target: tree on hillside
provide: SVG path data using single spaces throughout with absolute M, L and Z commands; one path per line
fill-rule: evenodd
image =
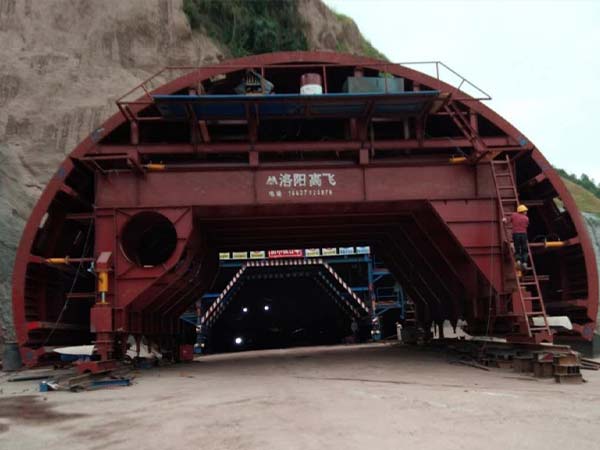
M 591 192 L 598 198 L 600 198 L 600 184 L 596 184 L 595 180 L 584 173 L 579 177 L 575 174 L 571 174 L 560 168 L 556 168 L 557 172 L 564 178 L 569 180 Z
M 305 34 L 305 25 L 300 18 L 297 11 L 297 0 L 282 0 L 278 1 L 260 0 L 247 1 L 242 0 L 215 1 L 211 0 L 184 0 L 184 11 L 188 17 L 192 28 L 203 29 L 213 38 L 226 46 L 234 57 L 278 51 L 308 50 L 308 44 Z

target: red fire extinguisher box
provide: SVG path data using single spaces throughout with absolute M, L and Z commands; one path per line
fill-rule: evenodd
M 193 360 L 194 355 L 193 350 L 193 345 L 180 345 L 180 350 L 179 357 L 180 361 L 184 362 L 188 362 Z

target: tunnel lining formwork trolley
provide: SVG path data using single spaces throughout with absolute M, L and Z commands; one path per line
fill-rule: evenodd
M 168 348 L 177 345 L 182 325 L 179 316 L 210 286 L 218 266 L 218 252 L 244 249 L 371 245 L 414 302 L 421 325 L 466 319 L 470 333 L 504 337 L 513 341 L 592 340 L 598 305 L 598 280 L 594 252 L 582 218 L 559 176 L 531 141 L 477 98 L 462 91 L 469 82 L 462 78 L 458 87 L 404 66 L 363 57 L 323 52 L 286 52 L 247 57 L 200 68 L 166 68 L 116 102 L 121 110 L 77 146 L 58 168 L 32 212 L 19 245 L 13 278 L 14 324 L 23 359 L 28 366 L 44 361 L 55 346 L 95 343 L 102 361 L 122 357 L 128 335 Z M 536 271 L 527 275 L 516 271 L 507 232 L 500 219 L 518 200 L 529 207 L 531 252 Z M 321 84 L 322 94 L 298 94 L 306 78 Z M 568 317 L 573 326 L 550 330 L 548 316 Z

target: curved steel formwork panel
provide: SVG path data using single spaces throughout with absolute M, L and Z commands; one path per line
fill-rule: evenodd
M 32 212 L 19 245 L 13 279 L 14 322 L 24 361 L 29 365 L 42 361 L 52 346 L 89 343 L 93 339 L 103 360 L 120 357 L 129 335 L 173 346 L 180 331 L 179 315 L 209 287 L 218 267 L 218 251 L 339 245 L 371 245 L 402 284 L 415 306 L 421 325 L 466 319 L 472 333 L 485 333 L 517 340 L 552 340 L 548 327 L 537 327 L 529 319 L 540 307 L 543 314 L 569 317 L 573 328 L 557 330 L 565 338 L 591 340 L 598 308 L 598 280 L 594 252 L 580 214 L 562 182 L 545 158 L 520 132 L 478 100 L 440 80 L 403 66 L 350 55 L 320 52 L 290 52 L 254 56 L 185 71 L 184 75 L 165 83 L 166 70 L 140 86 L 140 98 L 118 101 L 119 111 L 79 145 L 59 167 Z M 531 251 L 537 272 L 531 280 L 515 271 L 510 246 L 501 219 L 509 203 L 519 200 L 529 206 Z M 320 74 L 323 95 L 299 95 L 302 74 Z M 504 176 L 519 198 L 508 198 L 497 178 Z M 385 87 L 376 92 L 362 88 L 364 81 Z M 505 176 L 495 173 L 492 162 L 505 165 Z M 538 296 L 526 285 L 538 285 Z M 151 84 L 163 83 L 152 92 Z

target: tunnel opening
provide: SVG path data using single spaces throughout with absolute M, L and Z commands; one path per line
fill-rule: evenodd
M 395 286 L 401 286 L 413 299 L 425 323 L 440 322 L 447 319 L 455 323 L 458 319 L 485 314 L 468 307 L 469 297 L 489 295 L 489 279 L 499 279 L 500 266 L 490 267 L 490 260 L 494 253 L 487 248 L 479 249 L 475 257 L 480 264 L 466 251 L 459 239 L 442 221 L 430 204 L 426 202 L 403 202 L 391 204 L 380 204 L 377 209 L 359 211 L 347 205 L 339 208 L 346 211 L 346 215 L 337 215 L 334 206 L 328 207 L 329 215 L 325 217 L 317 215 L 300 217 L 288 217 L 284 215 L 271 215 L 266 211 L 258 217 L 239 219 L 220 219 L 204 210 L 198 223 L 206 233 L 210 241 L 219 244 L 221 249 L 228 250 L 254 248 L 301 248 L 354 245 L 369 245 L 374 251 L 386 271 L 393 274 L 396 280 L 385 286 L 377 286 L 381 294 L 394 295 L 400 290 Z M 393 334 L 393 325 L 388 323 L 384 334 Z M 470 230 L 465 227 L 458 231 L 470 238 Z
M 378 209 L 345 205 L 346 214 L 336 214 L 332 205 L 327 216 L 316 214 L 291 217 L 266 210 L 251 217 L 219 217 L 214 210 L 203 209 L 195 211 L 197 227 L 203 230 L 210 242 L 217 244 L 221 254 L 241 261 L 221 261 L 217 285 L 225 286 L 223 292 L 213 286 L 213 296 L 199 303 L 202 314 L 213 307 L 220 316 L 210 323 L 202 322 L 206 351 L 217 352 L 301 345 L 303 334 L 291 335 L 297 329 L 306 333 L 305 344 L 342 343 L 355 339 L 392 339 L 396 337 L 399 324 L 404 325 L 404 305 L 409 302 L 413 307 L 411 327 L 420 327 L 426 335 L 434 324 L 440 325 L 447 321 L 454 325 L 461 319 L 469 322 L 472 333 L 485 333 L 485 322 L 492 298 L 476 309 L 469 303 L 470 297 L 495 295 L 489 282 L 502 268 L 488 265 L 495 252 L 479 250 L 477 257 L 481 266 L 467 253 L 456 235 L 441 221 L 432 204 L 425 202 L 404 202 L 378 205 Z M 355 316 L 359 330 L 357 334 L 351 333 L 352 313 L 346 319 L 322 287 L 314 286 L 319 274 L 316 270 L 298 279 L 298 267 L 292 266 L 292 274 L 266 273 L 260 276 L 252 272 L 253 282 L 247 281 L 250 272 L 259 270 L 252 258 L 263 258 L 263 264 L 270 264 L 269 251 L 255 249 L 278 249 L 295 248 L 301 254 L 296 264 L 304 264 L 315 256 L 333 267 L 345 284 L 352 289 L 365 305 L 365 310 Z M 373 250 L 368 258 L 372 265 L 362 265 L 343 252 L 362 246 Z M 265 312 L 260 308 L 266 304 L 276 298 L 277 312 Z M 287 290 L 285 282 L 277 280 L 279 276 L 289 278 Z M 293 312 L 301 305 L 307 309 L 300 314 Z M 315 321 L 315 328 L 310 325 L 310 317 Z M 491 272 L 484 273 L 487 264 Z
M 273 348 L 284 348 L 293 346 L 335 344 L 357 342 L 367 338 L 371 312 L 368 303 L 372 259 L 363 247 L 348 247 L 336 248 L 322 248 L 244 252 L 234 252 L 230 253 L 240 259 L 251 254 L 259 259 L 234 261 L 222 259 L 217 290 L 224 289 L 218 294 L 205 294 L 198 304 L 197 329 L 201 353 Z M 309 257 L 316 254 L 339 255 L 322 258 Z M 280 260 L 280 255 L 293 256 Z
M 212 344 L 209 351 L 218 353 L 232 351 L 283 348 L 298 346 L 325 345 L 341 344 L 345 339 L 352 335 L 351 325 L 352 319 L 340 309 L 321 286 L 308 276 L 289 276 L 267 280 L 251 280 L 233 301 L 220 319 L 215 323 L 209 341 Z

